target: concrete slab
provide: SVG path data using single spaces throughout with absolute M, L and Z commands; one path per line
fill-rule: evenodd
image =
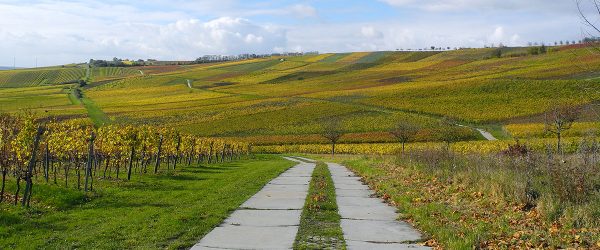
M 357 176 L 353 176 L 354 175 L 350 176 L 338 176 L 341 177 L 337 179 L 340 180 L 350 180 L 359 181 L 359 182 L 361 181 L 361 177 Z
M 394 221 L 355 220 L 347 219 L 341 219 L 341 226 L 344 232 L 345 239 L 350 240 L 368 242 L 402 243 L 408 242 L 412 242 L 421 240 L 421 235 L 408 224 L 404 222 Z
M 304 163 L 303 161 L 290 157 L 283 157 L 284 159 L 295 162 L 300 163 Z
M 279 177 L 274 179 L 261 190 L 241 205 L 239 209 L 235 211 L 218 227 L 213 230 L 191 249 L 292 249 L 297 232 L 302 209 L 308 192 L 308 186 L 315 164 L 300 163 L 286 171 Z M 301 162 L 293 159 L 288 159 L 297 162 Z
M 297 191 L 281 190 L 277 190 L 271 189 L 269 190 L 262 190 L 253 196 L 253 198 L 301 198 L 306 196 L 306 193 L 301 190 Z
M 314 169 L 315 168 L 303 167 L 305 168 L 293 171 L 287 171 L 283 173 L 280 177 L 308 177 L 312 176 L 312 172 Z
M 339 197 L 338 196 L 337 201 L 338 206 L 351 206 L 372 207 L 387 207 L 388 205 L 384 203 L 381 199 L 377 198 L 361 197 Z
M 317 161 L 310 159 L 306 158 L 297 156 L 293 157 L 296 158 L 306 162 L 314 163 Z
M 284 173 L 279 176 L 281 177 L 311 177 L 311 174 L 307 172 L 305 173 Z
M 269 184 L 280 185 L 307 185 L 310 183 L 311 177 L 279 177 L 269 182 Z
M 366 220 L 375 220 L 388 221 L 392 218 L 397 218 L 398 216 L 395 209 L 391 207 L 387 206 L 382 206 L 372 207 L 368 208 L 356 206 L 340 206 L 339 209 L 339 213 L 341 217 L 345 219 Z
M 388 243 L 377 243 L 357 241 L 346 241 L 347 249 L 367 250 L 371 250 L 375 249 L 380 250 L 402 250 L 406 249 L 413 250 L 426 249 L 430 249 L 430 248 L 415 244 Z
M 360 184 L 362 184 L 362 181 L 361 183 L 360 178 L 354 177 L 341 177 L 334 182 L 337 184 L 356 184 L 358 182 Z
M 336 199 L 339 213 L 342 218 L 341 225 L 345 240 L 347 244 L 347 249 L 430 249 L 413 243 L 420 241 L 422 237 L 420 233 L 407 223 L 395 220 L 398 216 L 395 208 L 384 203 L 382 199 L 371 197 L 373 193 L 368 186 L 361 183 L 360 178 L 356 176 L 344 167 L 338 164 L 334 164 L 328 163 L 328 164 L 336 190 Z
M 278 192 L 282 191 L 285 192 L 293 192 L 295 191 L 304 192 L 308 190 L 306 186 L 304 185 L 268 185 L 264 187 L 260 192 L 265 192 L 269 191 Z
M 217 227 L 197 244 L 191 249 L 202 249 L 202 247 L 226 249 L 291 249 L 293 245 L 298 229 L 298 226 L 280 227 L 265 227 L 237 226 L 228 225 L 223 227 Z
M 224 224 L 243 226 L 253 226 L 270 227 L 293 226 L 298 226 L 299 224 L 301 214 L 302 210 L 242 210 L 240 209 L 231 214 L 229 218 L 224 221 Z
M 303 207 L 305 200 L 300 200 L 297 198 L 259 198 L 253 197 L 241 205 L 242 208 L 249 209 L 263 209 L 284 210 L 288 210 L 292 209 L 301 210 Z
M 370 190 L 370 189 L 367 185 L 357 184 L 335 184 L 335 180 L 334 182 L 335 186 L 336 186 L 336 190 L 338 189 L 355 190 Z
M 370 197 L 376 193 L 370 190 L 363 190 L 343 189 L 337 189 L 336 192 L 336 196 L 341 197 Z
M 355 174 L 352 172 L 348 170 L 332 168 L 330 168 L 330 173 L 334 176 L 342 176 L 351 177 L 355 177 Z

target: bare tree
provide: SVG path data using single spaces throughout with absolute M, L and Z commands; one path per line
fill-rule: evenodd
M 600 53 L 600 45 L 597 38 L 600 36 L 600 23 L 597 22 L 598 18 L 600 18 L 600 0 L 576 0 L 578 10 L 581 18 L 584 23 L 588 28 L 583 30 L 585 38 L 583 41 L 592 51 L 596 53 Z M 585 12 L 590 10 L 590 12 Z
M 586 27 L 582 28 L 582 34 L 583 38 L 578 44 L 583 44 L 587 52 L 597 56 L 600 55 L 600 0 L 576 0 L 576 2 L 580 17 Z M 584 85 L 582 87 L 587 94 L 582 96 L 597 96 L 599 91 L 595 88 Z M 593 101 L 589 108 L 599 119 L 600 115 L 598 111 L 598 104 Z M 580 66 L 585 70 L 591 73 L 597 73 L 596 67 L 592 66 Z M 572 53 L 577 54 L 574 49 Z
M 344 134 L 343 130 L 341 126 L 342 124 L 339 118 L 333 117 L 324 121 L 323 125 L 322 123 L 322 128 L 321 135 L 325 138 L 330 142 L 332 147 L 331 150 L 332 157 L 335 156 L 335 147 L 340 138 L 344 135 Z
M 546 111 L 545 116 L 545 131 L 556 136 L 557 138 L 557 151 L 562 154 L 562 148 L 561 143 L 562 137 L 564 132 L 570 129 L 575 121 L 579 119 L 580 113 L 580 108 L 576 106 L 563 104 L 561 105 L 553 105 Z
M 405 152 L 405 144 L 410 141 L 414 139 L 419 130 L 419 127 L 414 125 L 415 124 L 405 121 L 401 121 L 396 124 L 396 125 L 394 129 L 390 132 L 402 145 L 402 154 L 406 153 Z

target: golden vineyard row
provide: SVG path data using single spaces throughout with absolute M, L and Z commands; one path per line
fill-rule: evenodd
M 336 153 L 343 154 L 391 155 L 402 152 L 402 146 L 398 143 L 360 143 L 358 144 L 340 144 L 336 145 Z M 495 153 L 499 153 L 507 149 L 509 146 L 518 143 L 514 140 L 504 140 L 500 141 L 467 141 L 454 143 L 449 146 L 453 152 L 466 154 L 473 153 L 482 153 L 486 154 Z M 305 144 L 303 145 L 289 145 L 259 146 L 253 147 L 253 151 L 257 153 L 295 153 L 326 154 L 331 153 L 331 145 L 325 144 Z M 556 147 L 554 139 L 549 138 L 547 139 L 532 139 L 520 141 L 520 143 L 525 145 L 534 150 L 544 150 L 550 147 Z M 422 143 L 410 143 L 406 144 L 406 151 L 417 151 L 446 148 L 446 144 L 439 142 L 426 142 Z M 573 152 L 577 150 L 583 139 L 580 137 L 571 137 L 565 139 L 562 145 L 565 151 Z

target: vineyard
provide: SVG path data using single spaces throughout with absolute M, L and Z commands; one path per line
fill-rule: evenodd
M 63 67 L 65 68 L 35 69 L 4 71 L 0 72 L 0 88 L 9 87 L 17 87 L 38 86 L 44 84 L 51 84 L 72 83 L 82 79 L 85 75 L 85 71 L 83 68 L 75 67 Z
M 512 145 L 519 143 L 524 145 L 533 150 L 542 152 L 550 148 L 555 148 L 556 139 L 552 138 L 541 139 L 535 138 L 534 139 L 487 141 L 463 141 L 450 144 L 449 151 L 461 154 L 497 154 L 506 150 Z M 341 154 L 362 155 L 396 155 L 402 152 L 402 145 L 399 143 L 341 143 L 336 146 L 336 152 Z M 261 153 L 274 153 L 278 154 L 293 153 L 320 154 L 327 154 L 331 152 L 331 146 L 324 143 L 322 144 L 277 145 L 267 146 L 257 146 L 253 148 L 254 152 Z M 414 143 L 407 143 L 405 146 L 407 152 L 418 152 L 426 150 L 435 149 L 445 150 L 449 145 L 441 142 L 416 142 Z M 581 137 L 566 137 L 563 143 L 564 151 L 570 153 L 577 152 L 581 144 L 586 139 Z
M 104 180 L 108 178 L 131 180 L 135 176 L 140 179 L 145 174 L 156 174 L 161 171 L 175 169 L 178 164 L 187 165 L 205 163 L 209 164 L 237 159 L 248 154 L 251 150 L 248 144 L 218 139 L 206 138 L 179 133 L 172 129 L 147 126 L 113 125 L 95 128 L 86 120 L 72 119 L 67 121 L 45 120 L 36 119 L 32 114 L 25 113 L 19 116 L 4 115 L 0 116 L 0 147 L 2 179 L 2 188 L 0 194 L 0 201 L 11 200 L 16 206 L 19 202 L 24 206 L 29 206 L 33 192 L 34 180 L 86 191 L 94 191 L 94 181 Z M 16 187 L 11 197 L 5 189 L 7 178 L 14 178 Z
M 491 57 L 495 50 L 489 48 L 446 51 L 433 51 L 363 52 L 263 58 L 219 63 L 179 66 L 116 67 L 96 68 L 91 69 L 91 82 L 81 92 L 94 107 L 88 111 L 90 117 L 99 112 L 114 124 L 162 126 L 166 123 L 175 130 L 205 137 L 222 137 L 265 146 L 324 143 L 320 133 L 323 122 L 331 118 L 341 119 L 345 135 L 341 141 L 346 144 L 367 143 L 388 143 L 396 141 L 388 132 L 400 121 L 407 121 L 423 130 L 415 142 L 435 142 L 439 140 L 433 133 L 440 119 L 449 118 L 472 129 L 468 132 L 457 126 L 455 131 L 465 133 L 464 140 L 483 140 L 475 128 L 495 127 L 500 138 L 535 138 L 548 137 L 539 125 L 524 128 L 525 124 L 540 123 L 539 116 L 554 102 L 566 102 L 587 107 L 600 93 L 596 72 L 600 69 L 600 58 L 585 48 L 573 47 L 550 47 L 547 54 L 533 55 L 522 54 L 527 48 L 503 48 L 503 58 Z M 41 80 L 25 80 L 18 83 L 0 80 L 2 111 L 14 114 L 26 107 L 41 116 L 68 116 L 72 118 L 83 118 L 86 114 L 77 100 L 73 100 L 70 89 L 40 89 Z M 0 79 L 29 75 L 41 75 L 48 71 L 86 71 L 81 68 L 0 71 Z M 570 131 L 568 136 L 580 136 L 587 134 L 578 127 Z M 581 122 L 590 122 L 593 118 L 588 117 Z
M 91 75 L 90 77 L 98 81 L 116 78 L 120 78 L 134 76 L 138 76 L 142 75 L 138 69 L 131 68 L 117 67 L 96 67 L 91 70 Z

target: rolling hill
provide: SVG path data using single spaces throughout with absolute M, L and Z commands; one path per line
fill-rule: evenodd
M 525 55 L 526 48 L 502 48 L 502 58 L 491 58 L 496 49 L 467 49 L 450 51 L 396 52 L 366 52 L 257 59 L 215 64 L 204 64 L 189 66 L 161 66 L 130 68 L 100 68 L 93 71 L 94 82 L 82 91 L 95 110 L 100 110 L 114 123 L 155 124 L 167 124 L 180 130 L 206 136 L 243 138 L 258 144 L 299 144 L 324 142 L 318 135 L 323 122 L 333 117 L 343 120 L 344 128 L 349 134 L 343 138 L 343 142 L 390 142 L 394 140 L 387 132 L 401 119 L 424 127 L 419 136 L 418 141 L 436 141 L 436 135 L 432 131 L 442 117 L 452 118 L 465 125 L 490 129 L 493 134 L 500 138 L 512 136 L 502 125 L 517 123 L 536 123 L 535 117 L 540 115 L 552 102 L 563 101 L 585 106 L 597 99 L 600 88 L 600 57 L 583 48 L 565 47 L 552 47 L 547 54 Z M 51 69 L 0 71 L 0 102 L 7 103 L 0 110 L 13 113 L 19 108 L 27 107 L 40 112 L 50 109 L 52 115 L 60 115 L 63 109 L 70 115 L 86 115 L 77 103 L 69 105 L 68 88 L 57 83 L 82 78 L 85 74 L 84 68 L 55 68 Z M 474 129 L 456 128 L 463 140 L 483 139 Z

